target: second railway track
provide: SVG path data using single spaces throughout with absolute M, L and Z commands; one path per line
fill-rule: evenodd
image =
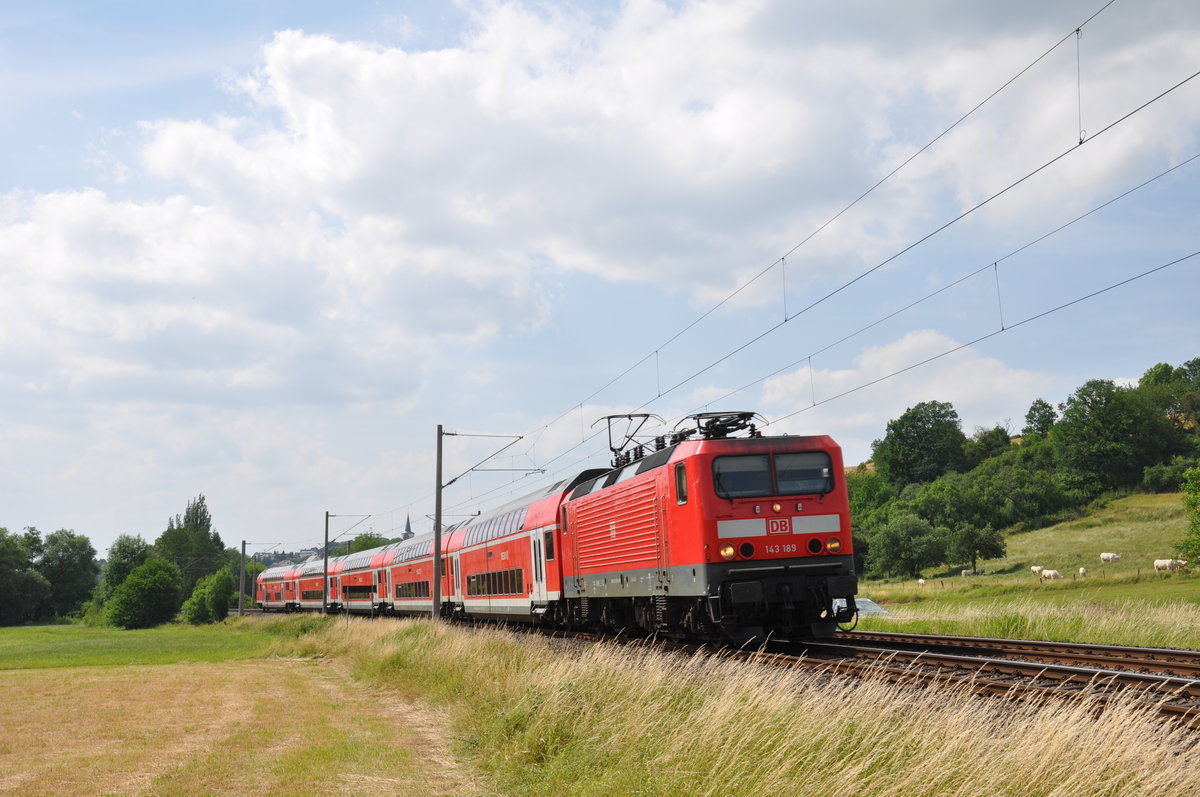
M 1016 659 L 1136 673 L 1154 673 L 1188 679 L 1200 679 L 1200 650 L 1136 647 L 1030 640 L 872 632 L 853 632 L 839 636 L 838 640 L 852 644 L 898 650 L 920 650 L 930 652 L 951 652 L 977 657 Z

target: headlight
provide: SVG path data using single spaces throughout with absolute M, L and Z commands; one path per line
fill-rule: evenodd
M 771 507 L 775 513 L 780 513 L 783 508 L 780 503 L 776 503 Z
M 720 547 L 719 552 L 723 559 L 730 560 L 734 558 L 735 552 L 734 546 L 730 544 L 725 544 Z
M 839 538 L 831 538 L 827 541 L 826 546 L 827 550 L 832 553 L 836 553 L 840 551 L 841 545 Z

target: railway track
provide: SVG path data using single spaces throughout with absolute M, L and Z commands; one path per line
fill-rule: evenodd
M 718 649 L 718 655 L 779 666 L 822 668 L 843 674 L 883 677 L 897 683 L 963 686 L 976 694 L 1028 700 L 1089 700 L 1100 708 L 1116 701 L 1133 701 L 1153 706 L 1161 716 L 1200 731 L 1200 651 L 1094 645 L 1021 640 L 872 633 L 849 633 L 832 641 L 773 644 L 757 650 Z M 693 654 L 702 646 L 691 643 L 654 641 L 656 650 Z M 599 641 L 641 643 L 645 640 L 561 633 L 557 636 L 585 642 Z
M 959 652 L 967 655 L 997 658 L 1022 658 L 1033 661 L 1092 667 L 1099 669 L 1161 674 L 1183 678 L 1200 679 L 1200 650 L 1133 647 L 1045 641 L 872 632 L 855 632 L 839 636 L 839 640 L 862 646 L 874 645 L 891 649 L 913 649 L 946 652 Z
M 806 661 L 832 663 L 839 672 L 876 673 L 898 682 L 919 683 L 967 684 L 972 691 L 981 694 L 1028 698 L 1089 699 L 1103 706 L 1115 700 L 1131 700 L 1153 705 L 1161 715 L 1200 730 L 1200 651 L 1110 646 L 1021 640 L 872 633 L 850 633 L 834 641 L 793 643 L 767 654 L 782 664 Z

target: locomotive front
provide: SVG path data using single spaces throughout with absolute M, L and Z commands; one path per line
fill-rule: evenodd
M 857 589 L 848 502 L 840 447 L 828 436 L 785 437 L 700 440 L 688 458 L 676 464 L 676 528 L 671 530 L 671 538 L 680 540 L 686 527 L 698 524 L 707 586 L 708 614 L 732 638 L 760 638 L 766 635 L 832 637 L 838 624 L 853 619 Z
M 561 530 L 564 617 L 570 622 L 616 631 L 625 628 L 743 642 L 770 636 L 827 637 L 855 615 L 856 582 L 848 502 L 840 447 L 828 436 L 761 437 L 752 423 L 753 413 L 705 413 L 694 417 L 698 428 L 655 440 L 656 451 L 646 456 L 640 447 L 629 456 L 616 450 L 615 470 L 578 484 L 563 504 Z

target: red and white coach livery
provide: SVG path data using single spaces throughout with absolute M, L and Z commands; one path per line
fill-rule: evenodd
M 447 529 L 443 534 L 442 614 L 462 618 L 498 618 L 526 622 L 616 630 L 625 628 L 740 641 L 772 635 L 825 637 L 854 617 L 857 588 L 847 495 L 840 447 L 828 436 L 762 437 L 753 426 L 751 412 L 697 414 L 696 428 L 655 441 L 654 450 L 618 454 L 614 469 L 592 470 Z M 431 613 L 432 533 L 381 548 L 329 559 L 329 604 L 332 610 L 379 614 Z M 259 577 L 258 600 L 265 609 L 294 610 L 321 606 L 321 561 L 266 570 Z

